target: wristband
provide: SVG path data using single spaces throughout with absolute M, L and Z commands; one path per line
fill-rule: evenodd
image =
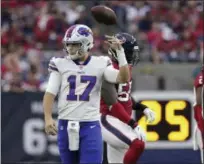
M 116 52 L 118 59 L 119 67 L 121 67 L 127 65 L 127 61 L 126 58 L 123 47 L 122 50 L 116 50 Z

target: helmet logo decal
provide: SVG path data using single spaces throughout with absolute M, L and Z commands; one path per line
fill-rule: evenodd
M 67 30 L 66 35 L 67 38 L 70 38 L 74 29 L 76 26 L 77 25 L 74 25 L 72 26 Z
M 84 27 L 80 27 L 78 30 L 78 32 L 79 34 L 84 36 L 87 37 L 90 35 L 91 35 L 91 31 L 88 29 Z

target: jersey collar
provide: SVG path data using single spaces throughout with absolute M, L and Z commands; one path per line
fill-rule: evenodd
M 74 61 L 76 65 L 87 65 L 91 59 L 91 56 L 87 56 L 89 57 L 81 64 L 78 59 L 74 60 L 72 61 Z

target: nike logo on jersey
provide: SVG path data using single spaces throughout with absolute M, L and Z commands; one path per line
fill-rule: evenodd
M 97 126 L 95 124 L 94 126 L 90 126 L 91 129 Z

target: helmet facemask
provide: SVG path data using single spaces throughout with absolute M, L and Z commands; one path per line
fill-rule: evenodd
M 139 54 L 140 50 L 139 52 L 139 46 L 134 46 L 132 54 L 132 61 L 131 62 L 132 66 L 136 66 L 137 64 L 140 60 L 140 52 Z
M 83 49 L 82 46 L 81 42 L 77 42 L 78 41 L 74 42 L 64 42 L 64 48 L 65 50 L 68 54 L 72 60 L 75 60 L 80 58 L 84 56 L 85 54 Z M 72 47 L 70 46 L 71 44 L 72 46 Z

